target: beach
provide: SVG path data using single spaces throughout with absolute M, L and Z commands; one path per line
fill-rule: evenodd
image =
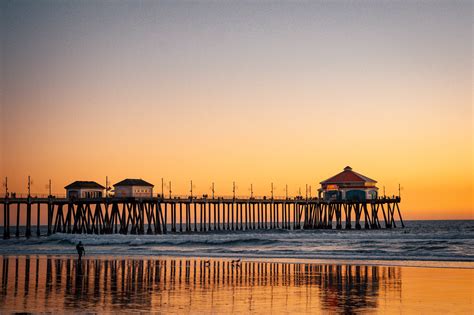
M 0 240 L 0 268 L 2 272 L 0 298 L 0 313 L 33 312 L 67 313 L 71 312 L 94 313 L 138 312 L 219 314 L 227 312 L 238 313 L 430 313 L 472 313 L 474 288 L 473 221 L 407 221 L 407 228 L 373 230 L 255 231 L 192 233 L 173 233 L 165 235 L 87 235 L 58 233 L 48 236 Z M 80 240 L 85 246 L 86 254 L 80 262 L 77 258 L 75 246 Z
M 0 296 L 0 313 L 28 312 L 37 313 L 43 312 L 62 313 L 77 312 L 100 313 L 131 312 L 182 313 L 315 313 L 320 312 L 329 313 L 473 313 L 474 270 L 470 268 L 434 268 L 328 263 L 288 263 L 273 259 L 234 261 L 230 259 L 179 257 L 121 257 L 113 256 L 89 257 L 79 261 L 76 257 L 67 255 L 12 256 L 0 256 L 0 268 L 2 272 Z

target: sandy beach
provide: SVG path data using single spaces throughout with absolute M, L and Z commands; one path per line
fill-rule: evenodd
M 318 263 L 281 262 L 276 260 L 241 261 L 237 262 L 227 259 L 179 257 L 153 258 L 133 257 L 121 258 L 115 256 L 89 257 L 79 262 L 74 256 L 1 256 L 0 261 L 1 276 L 0 313 L 31 312 L 35 313 L 44 312 L 62 313 L 75 312 L 108 313 L 123 312 L 190 313 L 319 313 L 443 313 L 470 314 L 473 308 L 474 270 L 469 268 L 438 268 Z

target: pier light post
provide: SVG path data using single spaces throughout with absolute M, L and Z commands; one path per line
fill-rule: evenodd
M 161 198 L 164 198 L 164 178 L 161 178 Z
M 5 188 L 5 198 L 8 198 L 8 177 L 5 177 L 5 180 L 3 184 Z
M 105 181 L 106 186 L 105 184 L 106 196 L 104 197 L 108 198 L 109 196 L 109 189 L 110 191 L 108 176 L 106 176 L 106 183 Z
M 31 180 L 31 176 L 28 176 L 28 187 L 27 185 L 28 191 L 28 197 L 27 195 L 28 199 L 31 195 L 31 186 L 33 185 L 33 181 Z
M 172 185 L 170 180 L 169 182 L 169 199 L 173 198 L 172 197 Z
M 311 185 L 309 185 L 309 198 L 311 199 L 312 198 L 311 191 Z
M 195 185 L 193 185 L 193 181 L 191 179 L 190 181 L 190 197 L 192 201 L 193 197 L 193 186 L 195 189 Z
M 250 187 L 250 197 L 252 200 L 253 196 L 253 184 L 251 184 Z
M 51 196 L 52 195 L 51 180 L 50 178 L 48 181 L 48 184 L 45 185 L 45 188 L 48 189 L 48 196 Z
M 286 183 L 285 188 L 285 194 L 287 200 L 288 198 L 288 186 Z
M 28 178 L 28 184 L 27 188 L 28 192 L 28 197 L 30 196 L 31 188 L 31 179 L 29 175 Z
M 235 199 L 236 189 L 235 181 L 233 181 L 233 199 Z
M 274 190 L 273 181 L 271 184 L 271 198 L 273 201 L 274 197 Z
M 213 181 L 212 183 L 211 189 L 212 191 L 212 199 L 214 199 L 215 190 L 215 186 Z
M 308 199 L 308 186 L 309 185 L 305 184 L 305 199 Z

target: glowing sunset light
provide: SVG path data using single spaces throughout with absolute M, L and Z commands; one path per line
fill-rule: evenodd
M 54 194 L 65 194 L 64 186 L 78 180 L 92 180 L 104 185 L 106 175 L 113 184 L 127 178 L 143 178 L 155 185 L 155 193 L 161 193 L 161 179 L 172 182 L 174 195 L 189 195 L 189 182 L 193 179 L 195 195 L 211 194 L 211 184 L 215 182 L 215 195 L 232 196 L 232 182 L 237 182 L 237 195 L 249 196 L 251 183 L 256 196 L 269 196 L 272 182 L 275 196 L 285 196 L 286 184 L 291 197 L 310 184 L 314 197 L 322 181 L 334 175 L 347 165 L 376 180 L 380 192 L 384 186 L 387 195 L 397 195 L 400 183 L 404 219 L 473 219 L 473 177 L 472 50 L 471 11 L 467 2 L 388 2 L 357 5 L 351 2 L 283 3 L 146 2 L 136 6 L 126 2 L 50 2 L 40 5 L 33 1 L 24 1 L 21 6 L 3 4 L 2 106 L 0 112 L 0 175 L 8 178 L 10 192 L 25 193 L 28 174 L 34 179 L 32 193 L 48 194 L 48 179 L 52 180 Z

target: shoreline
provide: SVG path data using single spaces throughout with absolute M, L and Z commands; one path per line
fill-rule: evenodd
M 435 261 L 407 260 L 403 261 L 395 260 L 357 259 L 340 259 L 336 258 L 332 259 L 326 258 L 315 259 L 307 258 L 262 257 L 228 256 L 196 255 L 155 255 L 147 256 L 139 254 L 135 255 L 103 254 L 91 255 L 86 254 L 81 260 L 116 260 L 120 259 L 131 260 L 184 260 L 188 259 L 222 261 L 231 261 L 235 259 L 241 259 L 242 262 L 259 262 L 289 264 L 309 264 L 332 265 L 370 266 L 389 267 L 429 268 L 444 269 L 459 269 L 470 270 L 474 269 L 474 262 L 452 261 Z M 0 257 L 15 257 L 19 258 L 26 257 L 51 258 L 58 258 L 73 259 L 77 258 L 77 254 L 68 254 L 64 253 L 58 254 L 28 254 L 24 253 L 16 254 L 0 254 Z

